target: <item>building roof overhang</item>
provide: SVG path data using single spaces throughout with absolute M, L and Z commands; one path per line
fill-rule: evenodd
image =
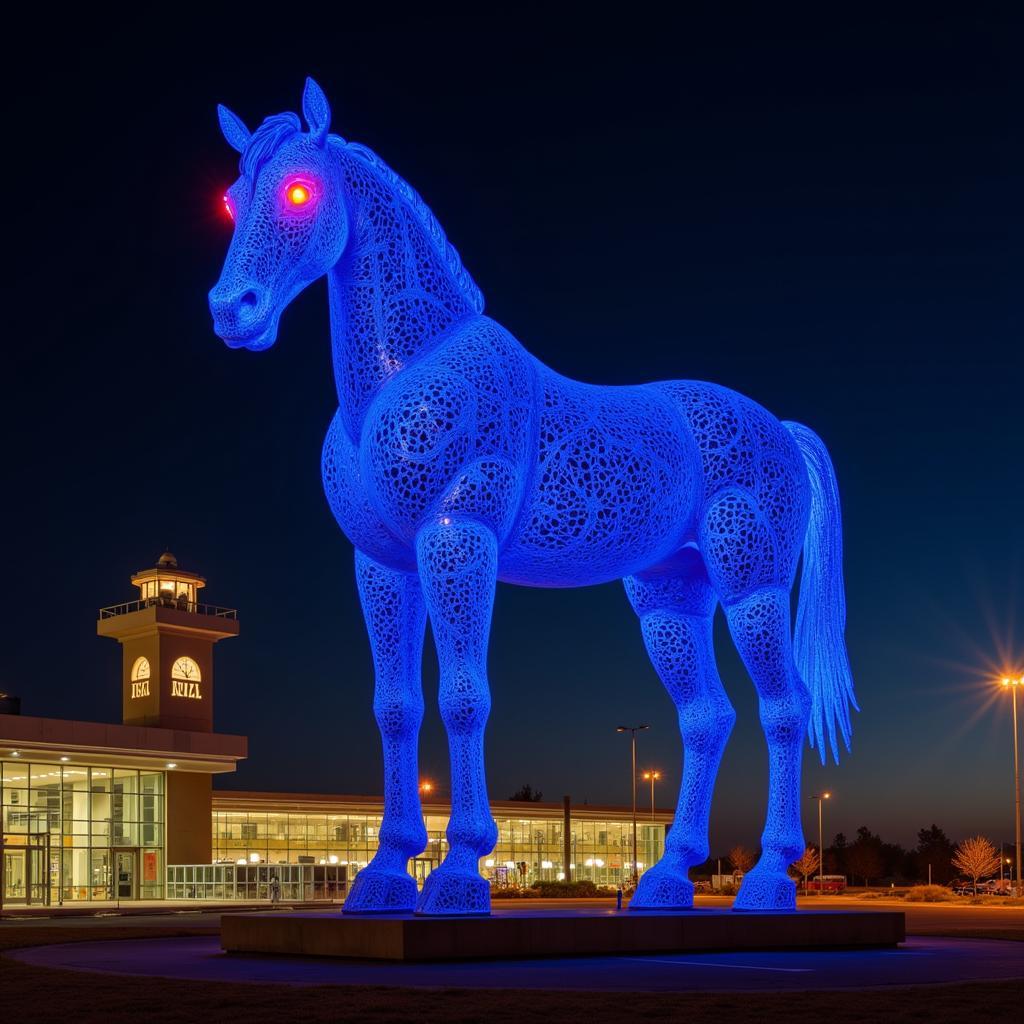
M 169 764 L 174 764 L 177 771 L 212 774 L 236 771 L 237 762 L 247 757 L 247 737 L 233 735 L 9 715 L 0 715 L 0 759 L 7 760 L 17 754 L 19 760 L 43 763 L 100 764 L 104 766 L 166 769 Z
M 382 813 L 383 797 L 378 796 L 227 791 L 214 789 L 213 794 L 213 809 L 221 811 L 248 811 L 277 813 L 292 812 L 339 814 Z M 562 820 L 564 815 L 563 803 L 512 801 L 492 801 L 490 806 L 493 817 L 504 819 L 539 820 Z M 571 817 L 576 820 L 622 820 L 632 817 L 632 808 L 607 805 L 571 804 Z M 445 800 L 430 799 L 422 802 L 423 814 L 445 816 L 450 815 L 450 803 Z M 658 824 L 670 824 L 675 813 L 672 809 L 655 808 L 654 821 Z M 650 824 L 652 812 L 638 808 L 637 817 L 638 825 Z

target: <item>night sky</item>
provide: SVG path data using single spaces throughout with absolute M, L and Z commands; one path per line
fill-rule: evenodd
M 870 829 L 905 844 L 934 820 L 956 838 L 977 832 L 1009 842 L 1013 825 L 1010 706 L 990 677 L 1024 658 L 1020 600 L 1024 545 L 1022 278 L 1022 23 L 1005 20 L 810 22 L 715 20 L 638 24 L 404 21 L 295 25 L 302 9 L 247 39 L 236 20 L 172 26 L 68 26 L 66 40 L 14 32 L 24 64 L 5 71 L 7 310 L 4 338 L 3 688 L 22 695 L 25 715 L 118 721 L 120 648 L 95 636 L 96 608 L 135 597 L 127 577 L 170 547 L 182 564 L 208 576 L 207 600 L 239 608 L 243 635 L 217 647 L 217 730 L 249 735 L 250 758 L 224 788 L 360 793 L 381 791 L 370 660 L 352 575 L 352 548 L 333 522 L 319 483 L 320 443 L 334 410 L 325 285 L 310 287 L 284 315 L 277 345 L 267 353 L 229 351 L 213 334 L 206 302 L 230 240 L 219 197 L 236 175 L 236 158 L 218 132 L 214 104 L 224 101 L 254 128 L 266 114 L 298 109 L 305 74 L 314 74 L 332 100 L 334 132 L 371 146 L 423 194 L 485 293 L 488 311 L 543 361 L 571 377 L 612 384 L 676 377 L 718 381 L 819 432 L 831 449 L 844 502 L 849 649 L 860 701 L 852 756 L 825 770 L 808 751 L 805 790 L 834 789 L 825 831 Z M 638 760 L 666 772 L 658 804 L 674 802 L 681 751 L 672 705 L 646 660 L 638 626 L 617 583 L 569 592 L 498 587 L 492 643 L 488 774 L 494 799 L 528 782 L 551 800 L 628 803 L 629 745 L 614 726 L 647 721 Z M 719 621 L 720 671 L 739 715 L 716 791 L 711 851 L 759 841 L 768 781 L 755 695 Z M 447 792 L 447 747 L 436 708 L 433 648 L 427 643 L 422 771 Z

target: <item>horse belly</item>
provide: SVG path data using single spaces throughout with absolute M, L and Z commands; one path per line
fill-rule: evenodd
M 642 388 L 601 388 L 558 380 L 559 387 L 549 386 L 541 426 L 538 459 L 517 530 L 502 552 L 499 571 L 502 580 L 528 585 L 552 587 L 588 585 L 618 579 L 652 565 L 673 553 L 691 536 L 701 486 L 699 454 L 689 429 L 662 396 Z

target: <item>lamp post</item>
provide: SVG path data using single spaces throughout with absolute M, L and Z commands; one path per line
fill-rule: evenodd
M 817 801 L 818 805 L 819 831 L 819 867 L 818 876 L 819 886 L 818 895 L 821 896 L 823 889 L 823 884 L 822 880 L 823 870 L 824 851 L 823 846 L 823 802 L 831 797 L 830 791 L 824 791 L 814 795 L 810 798 Z
M 1021 885 L 1021 798 L 1018 744 L 1017 703 L 1017 690 L 1024 685 L 1024 676 L 1017 678 L 1003 677 L 1002 686 L 1011 691 L 1012 699 L 1013 751 L 1014 756 L 1013 763 L 1015 794 L 1015 834 L 1016 856 L 1016 878 L 1015 893 L 1019 896 Z
M 423 798 L 429 798 L 435 788 L 433 783 L 429 780 L 421 779 L 418 786 L 418 790 L 422 801 Z M 427 845 L 425 850 L 429 851 L 431 842 L 427 825 L 427 818 L 421 802 L 421 812 L 423 820 L 424 828 L 427 834 Z M 439 861 L 442 852 L 439 845 L 435 852 Z M 431 870 L 435 861 L 434 857 L 430 857 Z
M 636 735 L 638 731 L 646 730 L 650 727 L 644 723 L 636 726 L 620 726 L 616 728 L 616 732 L 623 733 L 629 732 L 631 736 L 632 758 L 631 778 L 632 792 L 632 876 L 634 887 L 638 882 L 637 855 L 637 779 L 636 756 Z
M 646 770 L 642 776 L 645 781 L 650 781 L 651 795 L 651 821 L 655 822 L 655 791 L 654 793 L 655 782 L 661 778 L 661 771 L 654 770 Z

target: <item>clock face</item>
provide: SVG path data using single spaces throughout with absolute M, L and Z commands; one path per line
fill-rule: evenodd
M 201 677 L 198 665 L 194 660 L 188 657 L 181 657 L 174 662 L 171 673 L 172 679 L 176 679 L 188 681 L 199 681 Z
M 131 681 L 136 681 L 149 680 L 151 673 L 150 664 L 145 657 L 138 657 L 134 663 L 131 672 Z

